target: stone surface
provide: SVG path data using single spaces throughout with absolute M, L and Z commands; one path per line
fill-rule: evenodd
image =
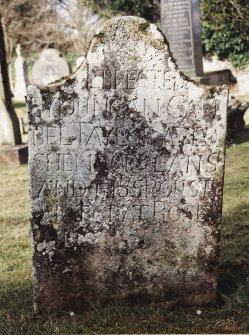
M 28 160 L 28 145 L 26 144 L 19 144 L 21 145 L 10 146 L 4 145 L 6 146 L 0 146 L 0 165 L 11 166 L 23 164 L 27 164 Z
M 0 53 L 0 145 L 13 145 L 22 143 L 19 121 L 14 109 L 11 98 L 12 98 L 12 93 L 10 87 L 8 70 L 7 59 L 5 44 L 5 42 L 2 23 L 0 19 L 0 44 L 1 48 Z
M 11 119 L 6 107 L 3 99 L 0 93 L 0 165 L 13 165 L 26 164 L 28 161 L 28 144 L 22 144 L 16 145 L 15 140 L 13 126 Z M 0 76 L 1 78 L 1 71 Z M 1 94 L 1 88 L 0 91 Z
M 210 60 L 205 59 L 203 60 L 204 72 L 214 72 L 222 70 L 229 69 L 234 77 L 236 78 L 237 82 L 237 84 L 233 85 L 230 89 L 230 95 L 234 96 L 238 99 L 242 101 L 249 101 L 249 92 L 248 88 L 249 78 L 249 65 L 245 66 L 241 68 L 235 68 L 232 64 L 232 63 L 227 60 L 219 60 L 217 56 L 213 56 Z
M 12 121 L 8 112 L 5 104 L 3 99 L 0 93 L 0 165 L 13 165 L 26 164 L 28 161 L 28 144 L 22 144 L 16 145 L 15 140 L 13 126 Z M 1 78 L 1 71 L 0 76 Z M 0 91 L 1 94 L 1 88 Z
M 203 69 L 205 73 L 215 72 L 228 69 L 231 70 L 232 74 L 236 77 L 236 70 L 232 63 L 227 60 L 221 60 L 217 57 L 219 56 L 214 56 L 207 58 L 203 58 Z
M 248 126 L 249 124 L 249 108 L 248 108 L 244 115 L 244 118 L 243 118 L 245 122 L 245 125 Z
M 27 163 L 28 159 L 28 146 L 20 143 L 19 132 L 21 130 L 16 127 L 20 125 L 15 121 L 18 121 L 15 111 L 11 103 L 11 100 L 9 94 L 6 94 L 6 81 L 8 82 L 8 78 L 6 79 L 6 73 L 4 77 L 2 72 L 3 66 L 2 58 L 1 57 L 0 68 L 0 165 L 17 165 Z M 4 45 L 1 42 L 1 28 L 0 31 L 0 45 Z M 0 56 L 3 56 L 3 53 L 0 53 Z M 6 102 L 6 98 L 8 98 L 8 103 Z M 8 86 L 7 90 L 10 88 Z
M 141 18 L 123 17 L 113 19 L 104 24 L 93 39 L 85 62 L 73 76 L 46 87 L 28 86 L 29 129 L 31 218 L 33 238 L 34 292 L 34 311 L 76 310 L 93 303 L 119 299 L 127 299 L 133 301 L 161 301 L 178 298 L 184 304 L 205 304 L 215 302 L 219 236 L 221 217 L 227 98 L 227 88 L 204 87 L 190 81 L 179 73 L 171 57 L 164 37 L 158 29 Z
M 60 51 L 50 48 L 52 49 L 44 49 L 41 53 L 40 57 L 35 63 L 32 70 L 32 82 L 41 85 L 45 85 L 52 82 L 57 80 L 62 77 L 69 75 L 70 71 L 67 63 L 60 55 Z
M 14 99 L 20 101 L 25 101 L 26 91 L 26 86 L 28 83 L 28 70 L 26 62 L 24 58 L 22 57 L 21 52 L 21 46 L 17 44 L 16 51 L 17 57 L 15 60 L 14 66 L 15 72 L 15 84 L 14 95 Z
M 1 89 L 0 92 L 0 146 L 5 145 L 15 145 L 15 141 L 14 134 L 13 130 L 12 123 L 11 119 L 4 102 L 3 97 L 1 97 Z M 1 76 L 1 72 L 0 74 Z
M 192 76 L 203 76 L 201 33 L 199 7 L 199 0 L 161 0 L 161 23 L 162 29 L 169 43 L 171 50 L 180 70 L 186 74 Z
M 233 75 L 230 69 L 227 69 L 223 70 L 206 73 L 200 78 L 201 82 L 208 85 L 217 85 L 221 86 L 225 84 L 226 85 L 229 87 L 230 87 L 234 86 L 237 82 L 237 80 Z
M 241 69 L 238 69 L 236 73 L 237 82 L 238 82 L 233 92 L 231 93 L 233 94 L 240 98 L 244 96 L 244 99 L 242 100 L 249 100 L 249 92 L 248 88 L 249 78 L 249 64 Z

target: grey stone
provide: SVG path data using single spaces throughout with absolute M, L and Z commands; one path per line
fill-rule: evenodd
M 8 69 L 7 58 L 3 27 L 0 19 L 0 43 L 1 47 L 0 58 L 0 145 L 5 144 L 21 144 L 22 142 L 21 135 L 18 118 L 16 114 L 11 100 L 12 96 L 10 86 Z M 8 128 L 6 131 L 6 127 Z
M 58 50 L 50 48 L 51 49 L 44 49 L 41 53 L 40 57 L 35 63 L 32 70 L 32 82 L 36 84 L 43 85 L 53 82 L 64 76 L 68 76 L 70 72 L 69 67 L 66 61 L 60 56 L 60 52 Z
M 16 51 L 17 57 L 15 60 L 14 66 L 15 72 L 15 82 L 14 95 L 14 99 L 20 101 L 25 101 L 26 91 L 26 87 L 28 83 L 28 71 L 27 64 L 24 58 L 22 57 L 21 52 L 21 46 L 17 44 Z
M 3 97 L 1 97 L 1 86 L 0 89 L 0 164 L 5 166 L 10 165 L 15 165 L 26 164 L 28 161 L 28 148 L 27 144 L 20 144 L 16 145 L 15 140 L 13 124 L 4 102 Z M 0 83 L 1 81 L 1 71 L 0 73 Z
M 10 146 L 6 145 L 2 146 L 0 146 L 0 165 L 9 166 L 24 164 L 27 164 L 28 160 L 28 148 L 27 144 L 18 144 L 20 145 Z
M 7 108 L 4 89 L 2 72 L 0 67 L 0 165 L 16 165 L 23 164 L 27 163 L 28 159 L 28 148 L 27 144 L 16 143 L 16 139 L 15 132 L 16 130 L 15 125 L 10 113 Z M 11 109 L 12 113 L 15 113 L 14 109 Z
M 192 76 L 202 76 L 203 74 L 202 54 L 201 37 L 200 17 L 199 10 L 199 0 L 161 0 L 161 21 L 162 29 L 169 43 L 171 51 L 177 62 L 179 69 L 186 74 Z
M 30 155 L 29 162 L 34 275 L 34 301 L 35 311 L 76 310 L 94 303 L 117 299 L 130 299 L 134 301 L 161 301 L 179 299 L 184 304 L 206 304 L 215 302 L 216 297 L 218 246 L 221 220 L 227 99 L 228 92 L 225 87 L 205 87 L 192 82 L 180 74 L 171 56 L 164 37 L 156 26 L 136 17 L 119 17 L 106 22 L 93 38 L 86 60 L 74 75 L 44 88 L 29 85 L 28 92 Z
M 0 94 L 0 146 L 5 145 L 15 145 L 15 140 L 14 135 L 11 118 L 10 117 L 3 100 L 3 96 L 2 98 Z M 1 76 L 1 72 L 0 74 Z

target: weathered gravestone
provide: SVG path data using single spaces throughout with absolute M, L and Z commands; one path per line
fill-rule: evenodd
M 180 70 L 186 74 L 192 76 L 203 76 L 202 52 L 201 39 L 200 14 L 199 13 L 199 0 L 161 0 L 161 21 L 162 29 L 166 36 L 173 54 L 177 61 Z
M 73 310 L 97 301 L 126 298 L 135 301 L 160 301 L 179 298 L 183 304 L 205 304 L 215 301 L 219 232 L 221 217 L 224 157 L 224 144 L 226 124 L 227 90 L 223 88 L 204 88 L 182 77 L 171 58 L 165 39 L 158 29 L 141 18 L 122 17 L 113 19 L 105 23 L 93 39 L 85 62 L 72 77 L 42 89 L 31 85 L 28 91 L 30 134 L 30 188 L 32 215 L 34 280 L 34 302 L 36 311 L 67 309 Z
M 21 47 L 18 43 L 16 50 L 17 57 L 15 60 L 14 66 L 15 70 L 15 81 L 14 98 L 19 101 L 25 101 L 26 91 L 26 86 L 28 83 L 28 71 L 27 64 L 24 58 L 22 57 L 21 52 Z
M 59 51 L 50 47 L 49 49 L 44 49 L 41 54 L 39 58 L 35 63 L 32 70 L 32 82 L 36 84 L 43 85 L 53 82 L 64 76 L 68 76 L 70 74 L 70 70 L 68 65 L 66 61 L 62 58 Z

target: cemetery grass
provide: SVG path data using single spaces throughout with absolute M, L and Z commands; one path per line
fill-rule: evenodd
M 219 299 L 217 305 L 204 308 L 192 307 L 185 308 L 181 307 L 175 302 L 164 304 L 139 305 L 133 306 L 125 304 L 114 304 L 104 307 L 94 306 L 82 315 L 76 315 L 65 312 L 59 315 L 35 316 L 32 310 L 32 288 L 30 234 L 28 215 L 29 210 L 28 195 L 27 166 L 7 169 L 0 168 L 0 313 L 0 335 L 15 334 L 62 334 L 113 333 L 249 333 L 249 260 L 248 256 L 249 244 L 249 175 L 248 171 L 249 161 L 249 129 L 246 129 L 227 150 L 221 248 L 221 253 L 219 271 Z M 198 309 L 202 313 L 197 313 Z

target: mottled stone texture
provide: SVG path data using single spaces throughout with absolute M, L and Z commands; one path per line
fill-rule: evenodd
M 161 32 L 141 18 L 122 17 L 106 22 L 93 39 L 86 60 L 73 76 L 43 88 L 29 86 L 28 93 L 29 123 L 31 220 L 33 236 L 34 300 L 36 311 L 75 310 L 93 303 L 125 298 L 134 301 L 161 301 L 178 298 L 183 304 L 205 304 L 214 302 L 216 295 L 216 277 L 223 182 L 225 123 L 228 91 L 224 88 L 207 88 L 200 86 L 181 76 L 171 58 L 167 44 Z

